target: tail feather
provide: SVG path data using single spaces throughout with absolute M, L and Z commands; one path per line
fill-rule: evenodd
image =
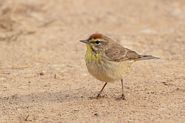
M 160 59 L 160 58 L 152 56 L 153 55 L 140 55 L 140 59 L 139 57 L 138 60 L 145 60 L 156 59 Z

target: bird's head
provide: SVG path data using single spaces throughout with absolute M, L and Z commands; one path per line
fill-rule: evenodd
M 111 39 L 104 35 L 99 33 L 95 33 L 91 35 L 87 38 L 89 39 L 79 41 L 82 42 L 86 44 L 87 46 L 87 48 L 91 48 L 92 51 L 96 53 L 98 53 L 104 50 L 108 47 L 109 44 Z

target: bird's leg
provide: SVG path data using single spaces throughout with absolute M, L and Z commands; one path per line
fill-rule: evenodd
M 122 92 L 121 98 L 122 100 L 126 100 L 125 97 L 123 89 L 123 79 L 121 79 Z
M 97 98 L 99 98 L 102 92 L 107 84 L 107 82 L 105 82 L 104 86 L 102 88 L 99 92 L 97 96 Z

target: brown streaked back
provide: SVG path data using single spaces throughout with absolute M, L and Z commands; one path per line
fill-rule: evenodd
M 125 48 L 120 45 L 116 43 L 112 43 L 110 49 L 109 47 L 106 51 L 105 49 L 105 54 L 107 58 L 111 61 L 118 61 L 116 62 L 127 60 L 135 60 L 141 57 L 140 56 L 140 55 L 136 53 L 136 52 L 129 49 Z

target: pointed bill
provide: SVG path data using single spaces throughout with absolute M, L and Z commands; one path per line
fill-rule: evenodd
M 85 43 L 87 44 L 88 42 L 88 40 L 80 40 L 80 42 Z

